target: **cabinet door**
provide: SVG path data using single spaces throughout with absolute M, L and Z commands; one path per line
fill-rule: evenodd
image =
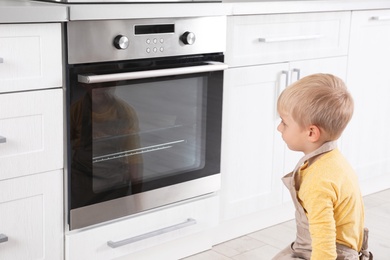
M 276 127 L 279 120 L 276 114 L 276 100 L 281 88 L 286 86 L 286 78 L 281 72 L 288 69 L 288 63 L 238 68 L 229 69 L 225 74 L 223 129 L 222 160 L 222 216 L 224 220 L 230 219 L 275 206 L 282 202 L 282 183 L 280 179 L 282 175 L 283 162 L 275 159 L 283 157 L 283 151 L 275 147 L 274 141 L 275 135 L 278 135 Z
M 0 92 L 14 92 L 18 91 L 58 87 L 62 86 L 62 62 L 61 23 L 46 23 L 44 24 L 0 24 Z
M 15 178 L 0 182 L 0 234 L 9 241 L 0 242 L 0 259 L 24 260 L 29 259 L 39 259 L 56 260 L 63 259 L 63 199 L 62 195 L 63 189 L 63 178 L 62 171 L 53 171 L 20 178 Z
M 388 63 L 390 59 L 390 10 L 380 10 L 376 11 L 359 11 L 353 12 L 351 25 L 350 46 L 348 69 L 348 83 L 355 100 L 355 110 L 354 115 L 349 126 L 344 134 L 343 149 L 351 163 L 356 169 L 361 182 L 366 185 L 361 185 L 364 194 L 375 192 L 390 187 L 390 136 L 388 132 L 390 128 L 390 104 L 389 100 L 390 94 L 390 79 L 388 73 Z
M 0 94 L 0 102 L 1 106 L 0 113 L 0 180 L 8 179 L 51 170 L 63 168 L 63 89 L 51 89 L 46 90 L 16 93 Z

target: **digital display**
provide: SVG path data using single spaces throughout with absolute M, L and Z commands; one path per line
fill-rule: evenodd
M 172 33 L 174 33 L 174 24 L 158 24 L 154 25 L 136 25 L 135 28 L 135 35 L 152 34 Z

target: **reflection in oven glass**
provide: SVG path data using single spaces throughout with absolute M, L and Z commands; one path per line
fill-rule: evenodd
M 139 130 L 138 123 L 138 119 L 135 111 L 131 106 L 120 99 L 114 94 L 115 88 L 96 88 L 92 89 L 88 84 L 79 84 L 86 89 L 85 95 L 71 105 L 71 140 L 73 149 L 72 162 L 72 176 L 71 181 L 75 188 L 72 192 L 78 193 L 74 198 L 78 198 L 77 201 L 72 201 L 72 206 L 76 207 L 86 205 L 102 199 L 107 199 L 114 198 L 119 195 L 127 195 L 134 191 L 135 184 L 140 183 L 142 171 L 142 158 L 140 154 L 134 153 L 130 156 L 122 156 L 124 151 L 128 153 L 140 147 L 138 134 Z M 117 190 L 108 194 L 101 193 L 108 190 Z
M 163 182 L 166 177 L 179 175 L 191 170 L 195 170 L 204 167 L 205 161 L 205 131 L 206 125 L 204 113 L 206 109 L 205 76 L 182 79 L 172 79 L 163 81 L 135 84 L 127 84 L 123 82 L 111 83 L 110 85 L 88 84 L 79 83 L 79 90 L 83 89 L 85 94 L 71 104 L 70 112 L 71 128 L 70 135 L 72 150 L 71 183 L 72 187 L 71 202 L 72 208 L 88 205 L 141 192 L 150 188 L 150 184 L 156 181 Z

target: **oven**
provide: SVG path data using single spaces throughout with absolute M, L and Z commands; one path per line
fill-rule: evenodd
M 69 222 L 69 230 L 77 229 L 150 210 L 217 192 L 220 187 L 220 165 L 223 71 L 227 66 L 224 62 L 226 16 L 169 19 L 108 20 L 98 21 L 72 21 L 67 24 L 67 119 L 68 161 L 67 174 Z

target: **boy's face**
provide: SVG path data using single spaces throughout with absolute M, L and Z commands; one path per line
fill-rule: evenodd
M 306 133 L 291 116 L 286 114 L 280 113 L 281 121 L 277 128 L 277 129 L 282 135 L 282 137 L 284 141 L 287 145 L 290 150 L 297 151 L 305 152 L 305 148 L 307 140 L 306 136 L 307 137 Z

